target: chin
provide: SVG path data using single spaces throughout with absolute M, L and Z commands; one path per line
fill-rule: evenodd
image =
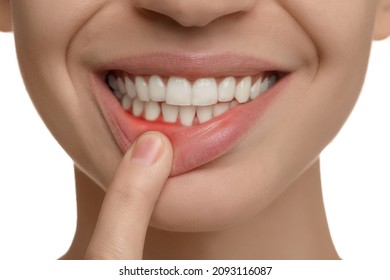
M 259 183 L 262 172 L 252 173 L 257 175 L 247 176 L 243 176 L 243 172 L 231 172 L 239 167 L 234 165 L 222 164 L 223 160 L 220 160 L 184 174 L 169 178 L 156 205 L 150 222 L 150 226 L 162 230 L 176 232 L 199 232 L 218 231 L 234 227 L 256 216 L 268 205 L 272 202 L 279 192 L 279 188 L 275 187 L 269 180 L 263 180 Z M 247 166 L 244 161 L 241 166 Z M 250 172 L 255 172 L 255 170 L 247 170 Z

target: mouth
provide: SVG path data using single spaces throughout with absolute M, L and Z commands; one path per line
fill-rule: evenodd
M 151 55 L 135 58 L 119 60 L 113 63 L 104 64 L 98 72 L 92 76 L 92 86 L 98 94 L 97 99 L 110 129 L 123 154 L 138 136 L 148 131 L 158 131 L 164 133 L 171 141 L 174 151 L 173 165 L 170 176 L 175 176 L 188 172 L 216 159 L 225 154 L 253 127 L 258 123 L 266 110 L 288 81 L 289 72 L 255 59 L 232 56 L 225 57 L 165 55 Z M 218 64 L 212 63 L 218 60 Z

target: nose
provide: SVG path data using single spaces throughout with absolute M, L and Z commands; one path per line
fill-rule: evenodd
M 256 3 L 256 0 L 135 0 L 134 5 L 139 9 L 147 10 L 156 13 L 161 14 L 172 19 L 184 27 L 202 27 L 219 18 L 238 13 L 250 11 Z

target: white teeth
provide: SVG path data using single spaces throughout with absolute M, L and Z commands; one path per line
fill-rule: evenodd
M 191 90 L 192 92 L 191 85 L 187 79 L 175 77 L 171 77 L 168 82 L 167 89 L 166 103 L 172 105 L 177 105 L 182 106 L 191 105 L 192 100 L 191 95 Z
M 220 83 L 218 87 L 218 101 L 221 102 L 228 102 L 232 100 L 233 100 L 235 92 L 236 85 L 236 81 L 234 77 L 227 77 L 221 82 Z
M 230 104 L 228 103 L 220 103 L 213 106 L 213 117 L 216 117 L 226 112 L 230 109 Z
M 179 107 L 174 105 L 170 105 L 165 103 L 162 103 L 161 107 L 162 109 L 162 113 L 164 121 L 170 123 L 176 123 L 178 117 L 179 111 Z
M 213 105 L 215 106 L 205 106 L 197 107 L 196 114 L 199 121 L 201 123 L 207 122 L 209 120 L 213 118 L 213 107 L 218 105 Z
M 259 78 L 253 85 L 250 90 L 250 97 L 252 100 L 256 98 L 260 95 L 261 83 L 261 78 Z
M 150 99 L 149 92 L 149 88 L 144 78 L 137 76 L 135 79 L 135 84 L 138 97 L 141 101 L 149 101 Z
M 265 92 L 268 88 L 268 77 L 262 81 L 261 84 L 260 89 L 260 93 L 258 94 L 261 94 Z
M 157 102 L 161 102 L 166 100 L 166 87 L 163 81 L 159 76 L 155 75 L 154 75 L 150 77 L 149 82 L 149 87 L 150 99 Z
M 248 76 L 248 77 L 243 78 L 238 84 L 236 88 L 235 97 L 239 103 L 244 103 L 248 101 L 250 93 L 251 81 L 251 77 Z
M 146 103 L 145 108 L 145 119 L 149 121 L 153 121 L 157 120 L 160 115 L 161 111 L 160 105 L 158 103 L 151 101 L 150 101 Z
M 179 107 L 179 109 L 180 123 L 185 126 L 191 126 L 195 117 L 196 109 L 194 106 L 182 106 L 184 107 Z
M 217 85 L 215 79 L 213 78 L 203 78 L 205 79 L 200 79 L 196 80 L 193 86 L 192 91 L 192 105 L 198 106 L 202 106 L 213 105 L 217 103 L 218 97 Z
M 118 77 L 117 79 L 118 87 L 120 91 L 123 95 L 126 94 L 126 89 L 125 84 L 122 79 Z
M 122 106 L 125 110 L 129 110 L 127 109 L 131 108 L 132 103 L 132 99 L 127 95 L 125 95 L 122 100 L 121 102 Z
M 139 117 L 142 115 L 144 108 L 144 103 L 146 102 L 141 101 L 137 98 L 135 98 L 132 105 L 132 113 L 134 116 Z
M 112 75 L 108 75 L 108 83 L 110 87 L 114 90 L 118 90 L 119 88 L 117 81 L 117 79 Z
M 195 81 L 192 86 L 190 82 L 185 78 L 175 77 L 169 77 L 167 87 L 161 77 L 157 75 L 150 76 L 149 80 L 140 76 L 136 76 L 134 83 L 129 77 L 119 78 L 111 74 L 107 76 L 107 81 L 113 93 L 120 102 L 123 109 L 130 112 L 136 117 L 142 117 L 148 121 L 157 121 L 162 114 L 161 120 L 167 123 L 177 123 L 178 121 L 184 126 L 191 126 L 194 122 L 195 116 L 198 120 L 194 123 L 204 123 L 227 112 L 240 104 L 257 98 L 278 82 L 278 76 L 274 74 L 265 78 L 259 77 L 253 85 L 251 76 L 243 77 L 237 85 L 235 77 L 227 77 L 221 81 L 218 86 L 215 78 L 201 78 Z
M 136 98 L 137 94 L 137 92 L 134 84 L 127 76 L 125 79 L 125 83 L 126 91 L 128 96 L 133 99 Z
M 230 108 L 231 109 L 232 109 L 240 104 L 235 100 L 231 102 L 229 106 Z

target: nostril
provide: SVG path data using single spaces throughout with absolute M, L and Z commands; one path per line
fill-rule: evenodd
M 147 20 L 154 23 L 163 24 L 168 26 L 173 25 L 181 25 L 181 24 L 171 17 L 168 16 L 162 13 L 143 8 L 136 8 L 139 14 Z
M 256 2 L 255 0 L 227 0 L 223 1 L 189 0 L 184 1 L 180 0 L 161 0 L 157 1 L 139 0 L 135 2 L 134 7 L 142 14 L 155 21 L 172 21 L 184 27 L 203 27 L 218 19 L 227 17 L 232 15 L 246 13 L 252 9 Z
M 137 8 L 137 11 L 146 18 L 153 22 L 164 23 L 172 25 L 179 25 L 183 27 L 203 27 L 207 25 L 211 22 L 219 17 L 213 18 L 207 18 L 201 17 L 178 10 L 174 12 L 170 13 L 162 11 L 156 11 L 148 9 L 142 8 Z

